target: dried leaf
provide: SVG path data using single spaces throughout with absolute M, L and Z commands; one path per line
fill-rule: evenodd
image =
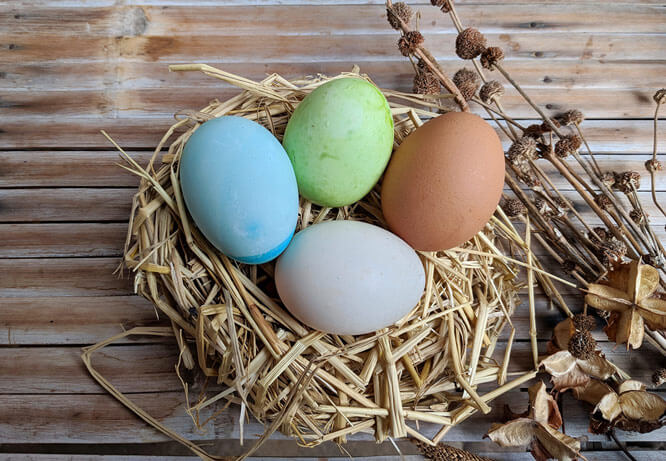
M 585 302 L 589 305 L 599 309 L 612 312 L 613 311 L 621 312 L 627 309 L 631 302 L 629 295 L 626 292 L 610 286 L 599 284 L 590 284 L 587 289 L 588 293 L 585 297 Z
M 585 360 L 577 360 L 578 367 L 585 373 L 590 376 L 604 380 L 608 379 L 616 372 L 616 368 L 604 357 L 598 353 L 589 359 Z
M 666 411 L 666 401 L 657 395 L 641 390 L 633 390 L 624 393 L 619 396 L 619 404 L 623 413 L 627 418 L 638 421 L 656 422 Z
M 666 300 L 659 298 L 646 298 L 642 300 L 640 305 L 641 311 L 640 313 L 649 327 L 654 330 L 659 330 L 666 329 Z
M 574 388 L 586 385 L 590 381 L 590 376 L 583 372 L 577 364 L 568 373 L 558 376 L 551 376 L 551 380 L 555 389 L 562 392 Z
M 552 341 L 557 348 L 561 350 L 567 350 L 569 341 L 574 333 L 575 329 L 572 318 L 567 318 L 556 325 L 553 332 L 553 337 Z
M 580 456 L 580 442 L 576 439 L 555 430 L 545 425 L 539 424 L 535 429 L 535 435 L 539 441 L 545 448 L 552 458 L 562 461 L 567 461 L 575 459 Z
M 562 424 L 562 418 L 556 402 L 552 396 L 547 391 L 545 385 L 541 380 L 530 387 L 528 391 L 530 403 L 530 407 L 528 417 L 542 424 L 551 426 L 557 430 Z
M 539 423 L 527 418 L 520 418 L 504 424 L 500 424 L 494 423 L 491 427 L 490 431 L 485 435 L 492 441 L 503 447 L 509 447 L 524 446 L 530 444 L 534 437 L 534 428 Z
M 616 341 L 618 344 L 627 343 L 627 345 L 635 349 L 639 348 L 642 344 L 644 333 L 644 324 L 643 319 L 636 309 L 632 308 L 621 313 L 617 325 Z
M 550 375 L 554 377 L 562 376 L 572 371 L 576 366 L 576 359 L 566 350 L 562 350 L 548 357 L 541 362 L 541 364 Z
M 594 412 L 600 411 L 604 419 L 611 422 L 617 418 L 622 412 L 622 409 L 619 402 L 619 396 L 614 392 L 604 395 L 595 408 Z
M 619 394 L 623 394 L 625 392 L 636 390 L 643 391 L 647 388 L 644 384 L 639 381 L 635 380 L 626 380 L 619 385 L 618 392 Z
M 573 388 L 572 391 L 574 396 L 577 400 L 581 400 L 596 406 L 605 395 L 609 393 L 614 393 L 613 389 L 608 384 L 596 379 L 590 379 L 586 385 Z

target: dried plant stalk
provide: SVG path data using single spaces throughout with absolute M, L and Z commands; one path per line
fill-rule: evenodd
M 499 338 L 519 302 L 527 270 L 555 300 L 561 298 L 549 275 L 501 209 L 471 241 L 448 251 L 419 253 L 427 269 L 426 289 L 418 305 L 405 318 L 386 330 L 362 336 L 339 336 L 313 331 L 294 318 L 272 297 L 274 265 L 248 266 L 236 264 L 214 249 L 197 230 L 186 211 L 178 183 L 179 160 L 186 142 L 203 121 L 224 115 L 236 115 L 260 122 L 281 139 L 291 113 L 303 98 L 321 84 L 340 77 L 366 78 L 358 69 L 330 78 L 319 75 L 289 82 L 275 73 L 258 83 L 203 64 L 170 66 L 171 71 L 199 71 L 241 88 L 241 93 L 225 102 L 214 101 L 199 111 L 178 113 L 178 121 L 167 131 L 145 169 L 115 144 L 128 164 L 124 167 L 140 177 L 139 189 L 133 200 L 123 265 L 134 274 L 136 292 L 151 301 L 174 325 L 183 358 L 197 354 L 191 361 L 214 383 L 193 403 L 188 403 L 188 411 L 197 422 L 201 411 L 236 402 L 268 427 L 258 444 L 277 429 L 310 446 L 329 440 L 341 441 L 356 432 L 371 431 L 377 440 L 408 435 L 434 443 L 451 427 L 480 410 L 488 412 L 490 401 L 536 374 L 533 368 L 508 381 L 509 352 L 497 347 Z M 379 204 L 379 185 L 358 203 L 338 209 L 322 208 L 303 200 L 301 204 L 298 228 L 333 219 L 359 220 L 385 227 Z M 394 118 L 396 145 L 426 119 L 436 116 L 423 96 L 385 90 Z M 442 426 L 432 441 L 418 431 L 426 423 Z M 499 387 L 481 394 L 478 384 L 497 382 Z M 171 140 L 167 152 L 161 150 Z

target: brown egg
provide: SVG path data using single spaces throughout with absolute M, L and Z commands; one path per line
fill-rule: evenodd
M 433 119 L 411 133 L 393 154 L 383 180 L 381 195 L 383 212 L 390 229 L 417 250 L 432 251 L 448 249 L 459 245 L 473 237 L 488 221 L 499 203 L 504 181 L 504 155 L 501 143 L 494 129 L 479 116 L 464 112 L 450 112 Z

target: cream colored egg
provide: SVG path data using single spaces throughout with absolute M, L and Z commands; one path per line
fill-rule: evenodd
M 310 226 L 296 234 L 287 249 L 277 261 L 275 279 L 279 295 L 287 308 L 300 321 L 315 329 L 329 333 L 352 335 L 370 333 L 393 324 L 410 312 L 420 300 L 425 284 L 425 275 L 422 263 L 415 251 L 397 236 L 379 227 L 367 223 L 352 221 L 332 221 Z

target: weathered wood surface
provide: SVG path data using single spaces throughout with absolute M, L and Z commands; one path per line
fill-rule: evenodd
M 132 295 L 131 278 L 112 275 L 118 266 L 136 179 L 114 165 L 121 160 L 98 131 L 104 128 L 142 164 L 179 109 L 196 109 L 214 98 L 225 99 L 237 91 L 219 81 L 196 74 L 168 73 L 168 63 L 205 62 L 257 80 L 274 71 L 291 78 L 314 73 L 335 74 L 357 64 L 381 86 L 405 90 L 411 88 L 411 66 L 396 50 L 397 35 L 385 24 L 383 1 L 293 0 L 156 0 L 116 2 L 112 0 L 27 0 L 0 3 L 0 343 L 0 458 L 14 460 L 95 459 L 93 455 L 110 454 L 114 460 L 157 459 L 190 459 L 189 454 L 132 416 L 89 378 L 79 359 L 81 347 L 138 325 L 154 325 L 162 323 L 149 303 Z M 506 68 L 549 113 L 575 107 L 586 113 L 585 132 L 603 169 L 641 171 L 652 149 L 652 93 L 665 84 L 666 8 L 662 1 L 458 0 L 458 9 L 466 24 L 478 27 L 507 54 Z M 242 454 L 238 411 L 228 411 L 204 434 L 197 432 L 183 409 L 183 395 L 173 371 L 176 350 L 169 339 L 129 338 L 97 355 L 95 362 L 111 381 L 184 435 L 208 443 L 212 452 Z M 446 440 L 498 460 L 530 460 L 528 454 L 503 450 L 481 438 L 506 403 L 518 412 L 526 407 L 525 387 L 499 398 L 491 415 L 479 415 L 452 430 Z M 429 46 L 450 74 L 465 64 L 453 56 L 454 29 L 449 20 L 425 1 L 412 2 L 421 12 L 420 24 Z M 632 353 L 602 341 L 601 345 L 614 362 L 638 379 L 647 381 L 653 369 L 666 363 L 650 345 Z M 258 454 L 258 459 L 341 457 L 341 452 L 331 443 L 308 451 L 277 434 Z M 638 460 L 663 459 L 663 452 L 655 451 L 666 436 L 663 430 L 647 435 L 620 433 L 622 439 L 636 444 L 631 451 Z M 527 308 L 521 305 L 514 317 L 516 332 L 512 371 L 529 363 Z M 346 447 L 357 458 L 377 461 L 396 458 L 391 444 L 377 446 L 367 437 L 360 437 Z M 588 409 L 564 395 L 563 408 L 567 434 L 586 435 Z M 540 352 L 561 315 L 539 294 L 537 323 Z M 590 434 L 585 454 L 588 459 L 623 460 L 611 441 Z M 521 123 L 529 124 L 535 114 L 509 89 L 503 103 Z M 649 179 L 644 173 L 640 192 L 661 241 L 666 241 L 665 222 L 648 199 Z M 582 304 L 577 290 L 562 288 L 568 303 L 577 310 Z M 398 442 L 409 461 L 421 458 L 408 442 Z M 245 439 L 255 439 L 262 427 L 253 422 L 245 426 Z M 659 175 L 656 184 L 661 199 L 666 201 L 666 175 Z M 579 199 L 573 203 L 587 219 L 591 216 Z M 571 189 L 557 176 L 554 181 L 572 198 Z

